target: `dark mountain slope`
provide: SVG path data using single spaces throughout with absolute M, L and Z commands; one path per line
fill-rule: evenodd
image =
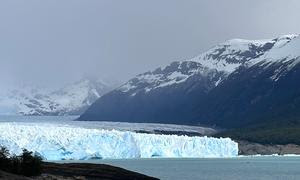
M 229 76 L 225 83 L 214 89 L 210 93 L 205 99 L 206 104 L 199 103 L 196 119 L 201 122 L 208 120 L 207 124 L 213 124 L 222 127 L 228 128 L 249 126 L 254 124 L 267 123 L 271 125 L 272 121 L 287 123 L 287 121 L 300 121 L 300 65 L 296 65 L 293 69 L 289 71 L 276 81 L 270 78 L 273 76 L 277 69 L 284 65 L 279 63 L 277 64 L 273 64 L 266 68 L 260 64 L 258 64 L 249 68 L 241 68 Z
M 259 127 L 273 124 L 274 128 L 278 124 L 297 124 L 300 116 L 300 82 L 300 69 L 299 65 L 300 59 L 300 38 L 296 35 L 290 35 L 268 40 L 257 40 L 253 41 L 236 39 L 225 42 L 190 60 L 175 62 L 164 68 L 138 75 L 119 88 L 105 95 L 98 100 L 81 116 L 79 120 L 116 121 L 169 123 L 182 124 L 207 125 L 224 128 Z
M 177 83 L 161 88 L 154 88 L 148 91 L 144 91 L 144 87 L 147 87 L 147 83 L 140 85 L 141 87 L 128 92 L 124 92 L 117 90 L 111 92 L 105 95 L 95 103 L 82 115 L 80 119 L 91 120 L 123 121 L 128 122 L 154 122 L 163 123 L 186 124 L 191 124 L 188 119 L 182 117 L 188 117 L 190 114 L 190 110 L 201 98 L 205 97 L 210 90 L 215 87 L 215 83 L 220 79 L 225 77 L 225 73 L 214 70 L 207 71 L 205 76 L 198 73 L 191 74 L 191 72 L 202 68 L 200 64 L 196 62 L 176 62 L 167 67 L 163 70 L 159 69 L 151 73 L 167 74 L 166 76 L 173 73 L 175 69 L 184 75 L 189 76 L 183 83 Z M 173 71 L 169 72 L 169 68 L 173 68 Z M 142 75 L 147 76 L 151 72 Z M 181 81 L 179 77 L 176 81 Z M 133 79 L 132 81 L 137 81 L 137 79 Z M 188 65 L 189 69 L 185 69 Z M 175 108 L 177 112 L 173 112 Z M 208 75 L 211 78 L 207 78 Z

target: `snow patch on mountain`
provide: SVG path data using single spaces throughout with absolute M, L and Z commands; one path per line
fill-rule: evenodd
M 238 155 L 238 144 L 228 138 L 193 137 L 170 135 L 141 134 L 127 131 L 89 129 L 66 126 L 62 126 L 51 124 L 43 124 L 35 125 L 15 123 L 0 123 L 0 145 L 7 147 L 11 153 L 20 154 L 23 148 L 38 154 L 47 160 L 81 160 L 99 158 L 150 158 L 154 157 L 175 158 L 182 157 L 191 158 L 234 157 Z
M 300 47 L 300 39 L 298 35 L 287 35 L 279 37 L 273 40 L 274 44 L 273 48 L 268 51 L 263 55 L 257 58 L 250 62 L 249 63 L 250 65 L 254 65 L 258 63 L 268 64 L 286 62 L 293 60 L 298 57 L 300 56 L 300 51 L 299 53 Z
M 141 74 L 132 79 L 119 88 L 118 90 L 124 93 L 129 92 L 133 97 L 140 92 L 147 93 L 156 89 L 180 84 L 185 82 L 192 77 L 199 76 L 210 79 L 215 86 L 217 86 L 230 74 L 242 66 L 251 66 L 262 62 L 269 63 L 270 61 L 274 61 L 278 62 L 278 59 L 282 59 L 286 58 L 286 51 L 290 52 L 289 55 L 289 59 L 298 57 L 299 48 L 300 46 L 296 44 L 298 35 L 285 35 L 274 39 L 256 40 L 251 40 L 237 39 L 229 40 L 216 46 L 196 57 L 185 61 L 174 62 L 167 66 L 159 68 L 155 70 Z M 276 79 L 277 75 L 274 75 L 273 79 Z M 297 60 L 292 62 L 297 63 Z
M 262 40 L 252 40 L 236 39 L 232 39 L 218 45 L 212 48 L 206 52 L 190 60 L 201 63 L 205 67 L 211 69 L 215 69 L 218 71 L 222 71 L 230 73 L 236 70 L 240 66 L 246 62 L 255 58 L 265 53 L 269 49 L 270 49 L 273 43 L 274 43 L 272 39 Z
M 153 90 L 182 83 L 189 79 L 190 77 L 198 75 L 210 78 L 215 83 L 221 78 L 215 78 L 219 73 L 214 69 L 210 69 L 197 62 L 191 61 L 181 61 L 179 62 L 174 62 L 168 66 L 163 68 L 159 68 L 154 71 L 141 74 L 132 79 L 119 88 L 117 89 L 124 93 L 128 92 L 133 96 L 140 92 L 148 93 Z
M 214 85 L 217 86 L 229 75 L 240 67 L 242 66 L 249 67 L 259 64 L 262 66 L 270 65 L 273 63 L 284 63 L 289 65 L 277 70 L 275 74 L 270 79 L 277 81 L 284 71 L 290 70 L 290 69 L 300 62 L 300 39 L 298 35 L 291 34 L 293 35 L 284 35 L 274 39 L 256 40 L 232 39 L 218 45 L 194 58 L 184 61 L 174 62 L 168 66 L 159 68 L 154 71 L 149 72 L 139 75 L 126 83 L 117 90 L 119 90 L 124 93 L 128 92 L 133 96 L 140 92 L 144 92 L 148 93 L 152 90 L 186 82 L 188 79 L 198 75 L 212 80 Z M 224 74 L 219 77 L 216 80 L 216 75 L 218 72 Z
M 271 80 L 276 81 L 277 81 L 300 62 L 300 39 L 299 35 L 285 35 L 273 40 L 275 42 L 273 48 L 268 51 L 263 55 L 247 63 L 249 67 L 253 66 L 258 65 L 266 69 L 275 64 L 279 67 L 275 70 L 273 76 L 270 77 Z

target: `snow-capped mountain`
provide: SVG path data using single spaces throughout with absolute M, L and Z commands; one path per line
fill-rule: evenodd
M 193 76 L 199 75 L 208 78 L 213 86 L 217 86 L 220 82 L 242 65 L 251 64 L 255 64 L 264 61 L 268 63 L 272 58 L 275 62 L 279 62 L 279 57 L 273 57 L 276 53 L 281 54 L 277 51 L 283 51 L 281 59 L 283 59 L 286 54 L 286 46 L 284 46 L 299 35 L 286 35 L 275 39 L 265 40 L 252 40 L 234 39 L 218 45 L 204 53 L 192 59 L 173 63 L 165 67 L 156 69 L 155 71 L 145 73 L 137 76 L 118 89 L 123 92 L 128 92 L 139 93 L 142 88 L 144 92 L 148 92 L 154 89 L 172 85 L 179 84 L 184 82 Z
M 54 89 L 25 85 L 24 86 L 8 90 L 1 94 L 0 99 L 0 114 L 4 115 L 79 115 L 83 112 L 94 102 L 100 97 L 107 92 L 113 88 L 113 85 L 104 82 L 98 79 L 88 78 L 84 78 L 79 81 L 67 85 L 62 88 Z
M 298 89 L 298 80 L 296 74 L 300 75 L 300 71 L 298 72 L 300 52 L 300 37 L 297 35 L 285 35 L 274 39 L 258 40 L 253 40 L 233 39 L 220 44 L 192 59 L 172 63 L 166 67 L 162 67 L 152 71 L 141 74 L 132 79 L 119 88 L 105 95 L 98 100 L 82 115 L 80 119 L 85 120 L 102 120 L 136 122 L 150 122 L 184 124 L 204 124 L 230 127 L 232 125 L 238 126 L 262 119 L 265 114 L 271 112 L 268 108 L 273 107 L 268 105 L 272 102 L 277 105 L 282 102 L 288 106 L 293 106 L 291 102 L 283 102 L 282 97 L 283 94 L 290 94 L 289 100 L 298 97 L 299 92 Z M 227 120 L 233 122 L 228 124 Z M 292 89 L 294 92 L 287 92 Z M 246 122 L 242 119 L 248 119 Z M 255 114 L 260 112 L 261 115 Z M 267 99 L 270 97 L 274 99 Z

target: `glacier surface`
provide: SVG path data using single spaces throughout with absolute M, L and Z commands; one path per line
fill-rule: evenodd
M 228 138 L 192 137 L 172 135 L 164 135 L 144 134 L 126 131 L 95 129 L 89 129 L 63 125 L 49 124 L 41 124 L 11 123 L 0 123 L 0 145 L 6 147 L 14 154 L 20 154 L 23 148 L 40 155 L 46 160 L 73 160 L 100 159 L 138 158 L 150 158 L 154 157 L 175 158 L 180 157 L 193 158 L 230 157 L 238 156 L 238 144 Z

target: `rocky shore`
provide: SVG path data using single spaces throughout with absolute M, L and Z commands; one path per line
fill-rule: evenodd
M 281 145 L 277 145 L 267 144 L 267 145 L 256 143 L 245 141 L 237 141 L 239 145 L 239 155 L 259 155 L 257 154 L 264 155 L 271 155 L 276 154 L 280 155 L 289 154 L 299 154 L 300 156 L 300 146 L 298 145 L 293 144 Z
M 0 171 L 0 179 L 11 180 L 69 180 L 125 180 L 156 180 L 158 179 L 144 175 L 113 166 L 100 164 L 73 163 L 67 164 L 49 163 L 44 162 L 42 165 L 42 176 L 27 178 L 29 177 L 20 176 L 12 174 L 2 171 Z

